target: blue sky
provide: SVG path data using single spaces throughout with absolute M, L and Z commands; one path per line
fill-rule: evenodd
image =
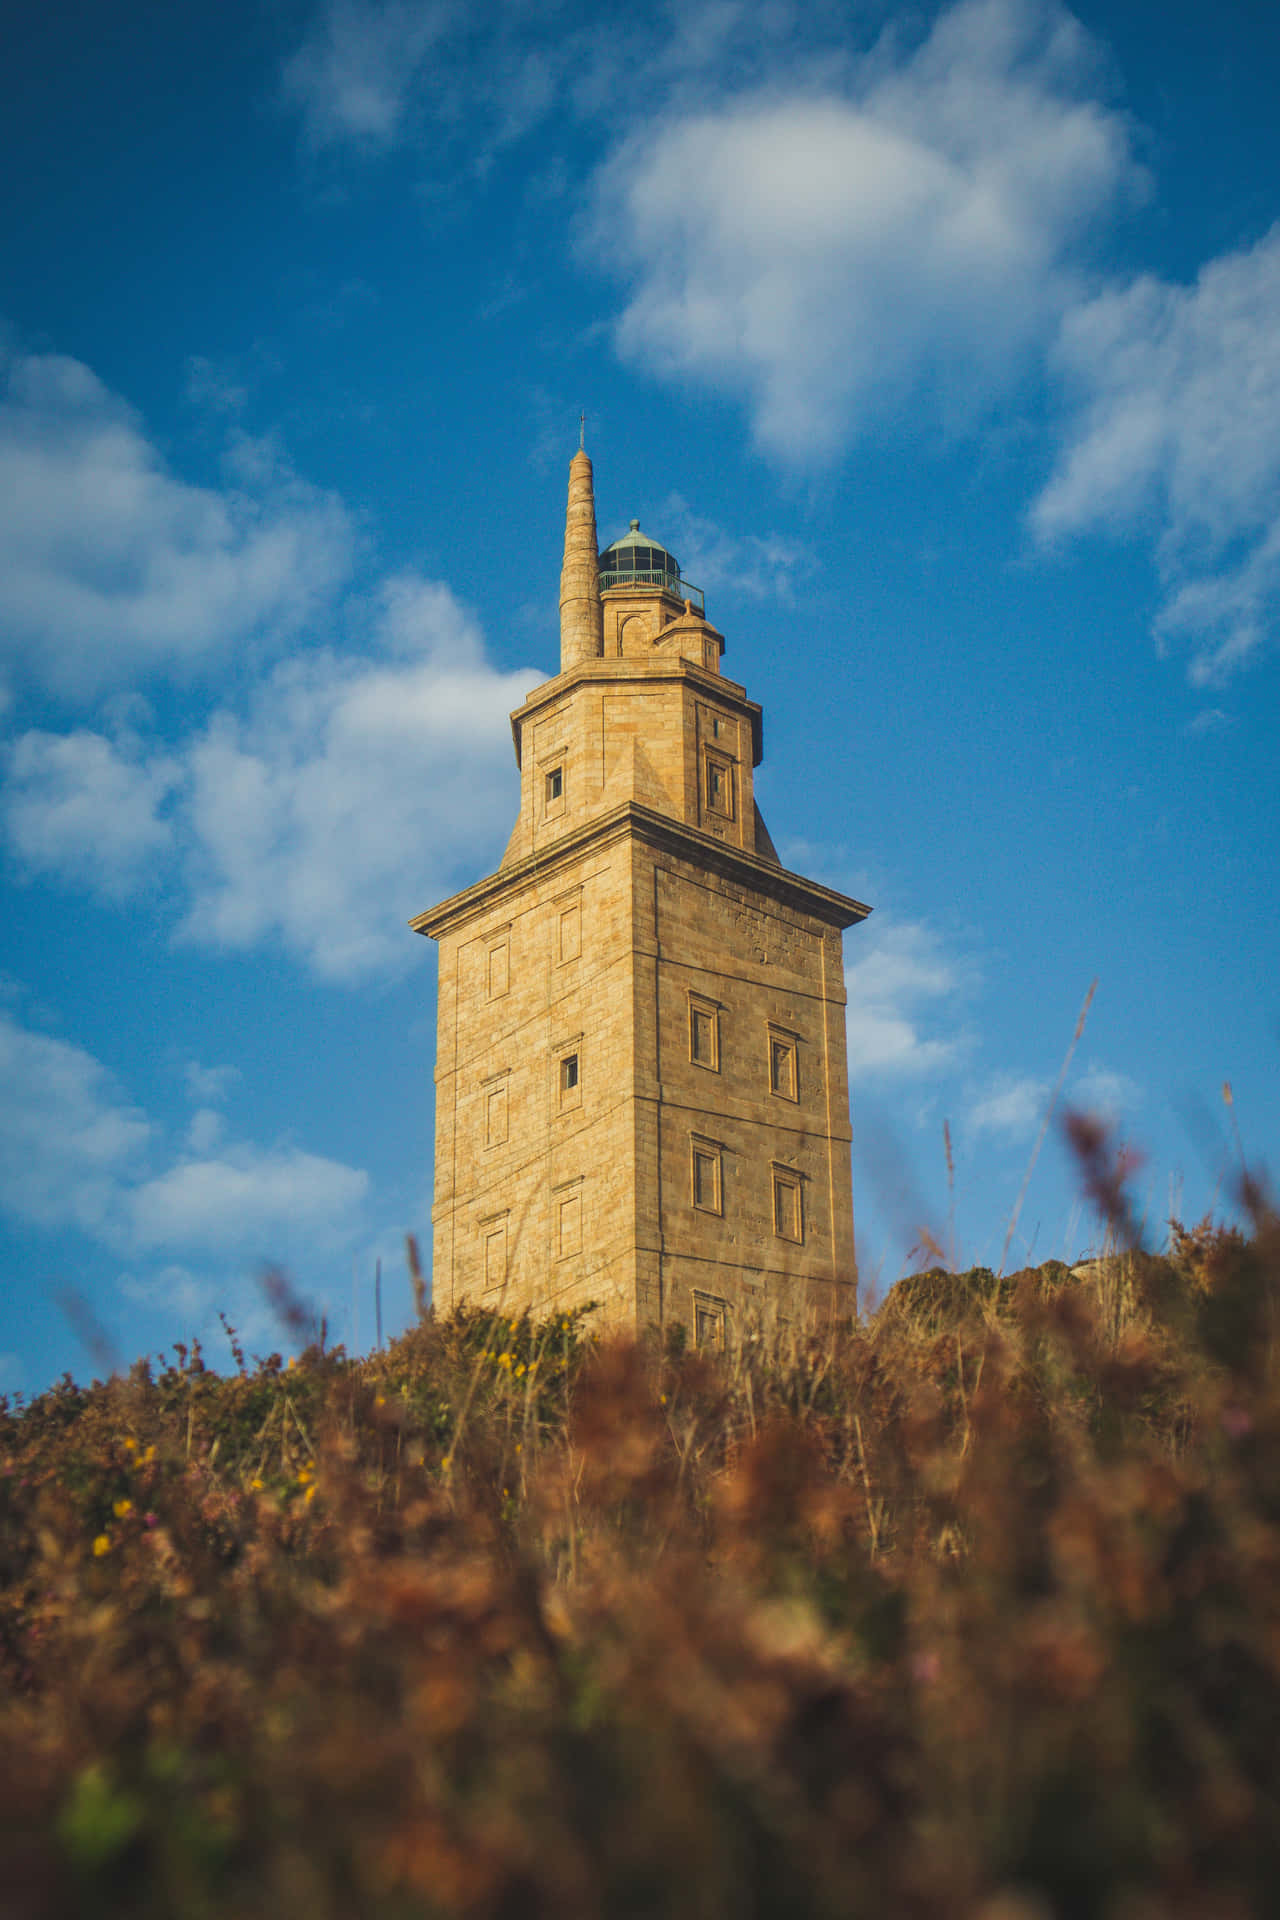
M 640 522 L 675 551 L 728 640 L 725 667 L 766 709 L 760 801 L 785 861 L 875 905 L 846 940 L 859 1254 L 869 1292 L 897 1276 L 926 1228 L 964 1263 L 997 1264 L 1089 983 L 1099 983 L 1061 1098 L 1103 1112 L 1146 1159 L 1135 1188 L 1151 1239 L 1229 1199 L 1237 1145 L 1259 1166 L 1276 1154 L 1280 516 L 1280 15 L 1272 6 L 979 0 L 939 10 L 710 0 L 633 11 L 557 4 L 60 5 L 11 11 L 0 90 L 0 845 L 3 849 L 0 1391 L 102 1369 L 82 1335 L 91 1318 L 122 1362 L 199 1332 L 222 1364 L 221 1308 L 259 1353 L 281 1345 L 256 1276 L 278 1260 L 348 1342 L 369 1345 L 379 1257 L 390 1330 L 408 1319 L 403 1234 L 429 1239 L 435 957 L 405 920 L 497 863 L 518 801 L 506 714 L 554 665 L 566 466 L 586 407 L 602 540 Z M 1099 1236 L 1053 1125 L 1018 1210 L 1008 1263 L 1086 1252 Z

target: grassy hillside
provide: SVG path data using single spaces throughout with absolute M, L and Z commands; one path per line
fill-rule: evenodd
M 0 1911 L 10 1920 L 71 1916 L 525 1916 L 827 1917 L 1241 1916 L 1274 1909 L 1280 1866 L 1280 1230 L 1259 1206 L 1252 1235 L 1178 1233 L 1171 1259 L 1127 1254 L 1092 1270 L 922 1275 L 897 1285 L 873 1321 L 817 1334 L 764 1326 L 724 1356 L 594 1345 L 579 1321 L 432 1320 L 359 1364 L 312 1346 L 292 1365 L 272 1356 L 220 1377 L 194 1352 L 84 1390 L 68 1382 L 0 1420 Z

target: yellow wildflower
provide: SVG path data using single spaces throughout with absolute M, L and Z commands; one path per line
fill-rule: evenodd
M 126 1450 L 132 1453 L 137 1451 L 138 1447 L 138 1443 L 136 1439 L 131 1436 L 124 1438 L 123 1445 Z
M 150 1464 L 155 1460 L 156 1450 L 154 1445 L 148 1445 L 142 1457 L 142 1464 Z
M 309 1503 L 313 1500 L 318 1490 L 315 1484 L 307 1485 L 304 1497 L 304 1502 Z
M 104 1533 L 97 1536 L 93 1542 L 92 1550 L 95 1557 L 101 1557 L 110 1551 L 111 1544 L 109 1536 Z
M 251 1489 L 255 1491 L 262 1491 L 264 1482 L 260 1478 L 256 1477 L 251 1481 Z
M 126 1497 L 113 1502 L 113 1513 L 117 1519 L 125 1519 L 133 1510 L 133 1502 Z
M 380 1393 L 375 1396 L 375 1407 L 383 1407 L 386 1403 L 386 1396 Z

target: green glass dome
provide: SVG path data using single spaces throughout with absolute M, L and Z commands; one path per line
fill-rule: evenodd
M 678 560 L 667 549 L 642 531 L 637 520 L 632 519 L 628 533 L 604 548 L 598 556 L 599 588 L 602 593 L 613 587 L 639 585 L 659 588 L 678 599 L 690 603 L 700 616 L 705 614 L 703 590 L 682 577 Z
M 683 598 L 679 563 L 672 554 L 640 529 L 638 520 L 632 519 L 628 533 L 605 548 L 599 555 L 600 587 L 602 591 L 613 586 L 633 583 L 659 586 Z

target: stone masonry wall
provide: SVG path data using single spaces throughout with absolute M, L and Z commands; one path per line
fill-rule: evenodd
M 760 887 L 740 884 L 695 863 L 641 848 L 636 866 L 637 1189 L 641 1247 L 655 1254 L 660 1300 L 642 1303 L 642 1316 L 693 1323 L 695 1296 L 703 1296 L 738 1314 L 817 1296 L 851 1305 L 854 1265 L 842 944 L 839 930 L 783 904 Z M 794 1218 L 775 1213 L 774 1174 L 797 1196 Z M 713 1168 L 713 1192 L 698 1194 L 694 1152 Z M 701 1059 L 693 1027 L 700 1018 Z
M 515 718 L 521 745 L 521 812 L 502 863 L 507 867 L 549 847 L 624 800 L 632 799 L 751 852 L 755 849 L 754 732 L 760 713 L 737 684 L 676 658 L 643 662 L 588 663 L 540 688 Z M 713 766 L 721 777 L 713 785 Z
M 441 938 L 433 1281 L 434 1299 L 444 1311 L 462 1302 L 544 1311 L 594 1298 L 608 1319 L 634 1319 L 634 1261 L 632 956 L 629 938 L 630 854 L 625 840 L 617 839 L 514 889 Z M 573 1086 L 563 1085 L 567 1060 L 576 1060 Z
M 776 896 L 769 883 L 726 876 L 694 851 L 682 856 L 623 823 L 496 889 L 440 937 L 434 1286 L 436 1302 L 538 1310 L 596 1300 L 603 1325 L 693 1321 L 700 1300 L 733 1317 L 789 1303 L 849 1304 L 854 1280 L 842 942 L 838 929 Z M 712 1187 L 700 1193 L 696 1152 Z

